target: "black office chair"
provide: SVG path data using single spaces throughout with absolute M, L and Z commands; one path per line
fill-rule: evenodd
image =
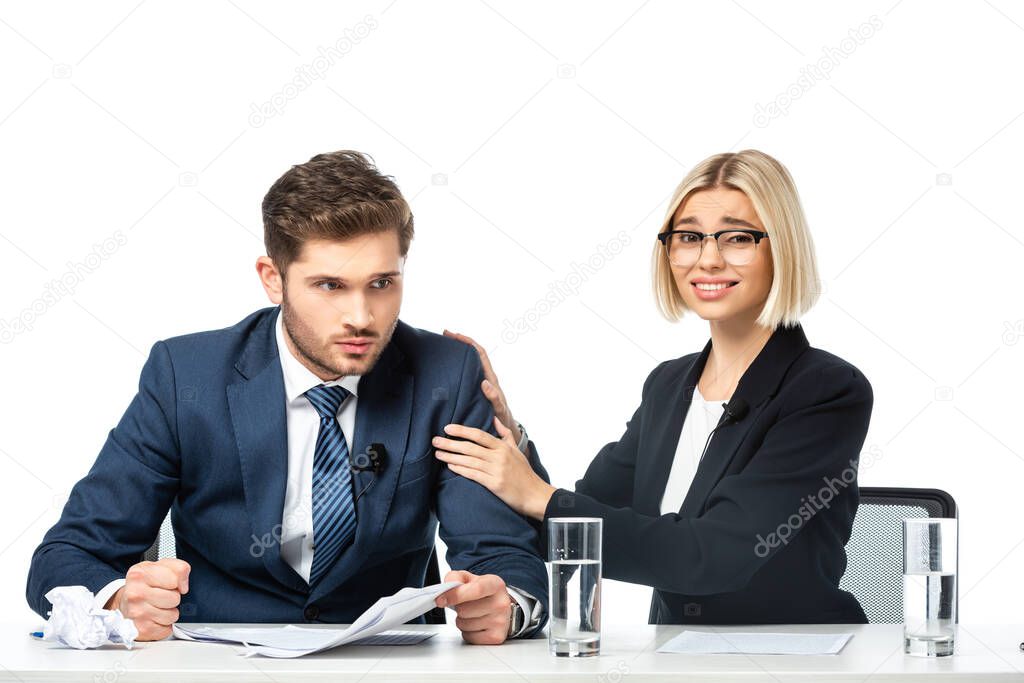
M 148 561 L 156 561 L 160 559 L 176 557 L 176 545 L 169 513 L 161 525 L 157 539 L 144 553 L 143 560 Z M 424 586 L 440 583 L 439 565 L 436 546 L 432 551 L 427 567 Z M 446 624 L 445 608 L 435 607 L 424 616 L 427 624 Z
M 903 565 L 902 519 L 933 517 L 957 518 L 957 509 L 954 499 L 944 491 L 933 489 L 875 487 L 860 487 L 860 503 L 847 546 L 847 569 L 840 582 L 840 588 L 851 592 L 860 603 L 870 623 L 902 623 Z

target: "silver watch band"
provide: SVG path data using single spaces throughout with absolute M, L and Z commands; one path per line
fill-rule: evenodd
M 510 596 L 510 613 L 509 626 L 507 634 L 507 638 L 512 638 L 518 635 L 522 629 L 525 618 L 522 608 L 516 599 Z
M 525 429 L 521 423 L 517 421 L 517 425 L 521 432 L 521 436 L 517 445 L 520 452 L 524 454 L 528 454 L 528 450 L 529 438 L 527 433 Z

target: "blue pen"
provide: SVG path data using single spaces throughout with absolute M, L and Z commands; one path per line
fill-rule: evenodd
M 34 631 L 36 632 L 31 632 L 29 633 L 30 637 L 39 638 L 43 638 L 43 634 L 44 635 L 42 631 Z

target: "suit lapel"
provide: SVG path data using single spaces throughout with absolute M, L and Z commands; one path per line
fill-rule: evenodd
M 253 543 L 263 547 L 262 560 L 268 571 L 282 584 L 294 590 L 305 591 L 305 582 L 280 556 L 280 527 L 284 503 L 288 466 L 287 424 L 284 387 L 274 328 L 276 309 L 269 310 L 253 331 L 235 367 L 242 379 L 226 388 L 227 399 L 240 461 L 246 507 L 252 528 Z
M 763 406 L 751 406 L 746 416 L 737 422 L 726 425 L 716 431 L 712 437 L 706 454 L 698 466 L 693 479 L 679 511 L 682 517 L 698 517 L 703 511 L 704 505 L 711 491 L 721 478 L 732 460 L 741 442 Z
M 645 426 L 645 432 L 651 443 L 653 458 L 642 460 L 637 474 L 636 491 L 642 494 L 634 497 L 634 508 L 642 513 L 654 516 L 660 516 L 660 505 L 675 455 L 683 424 L 692 399 L 694 389 L 707 360 L 712 345 L 710 340 L 699 355 L 688 365 L 677 371 L 680 377 L 667 381 L 670 394 L 653 398 L 656 402 L 649 420 L 645 418 L 650 427 Z
M 792 364 L 809 346 L 801 326 L 797 325 L 793 327 L 780 327 L 775 330 L 764 347 L 742 376 L 730 401 L 741 399 L 747 403 L 749 410 L 744 417 L 717 430 L 712 438 L 706 454 L 700 463 L 680 509 L 680 515 L 684 517 L 696 517 L 703 513 L 709 495 L 727 469 L 744 438 L 769 399 L 775 395 L 782 380 Z M 705 350 L 710 350 L 710 341 Z M 692 384 L 689 392 L 692 398 Z M 672 443 L 673 453 L 676 444 Z
M 355 430 L 351 453 L 352 459 L 366 453 L 374 443 L 384 444 L 386 455 L 381 473 L 357 472 L 354 477 L 354 492 L 360 495 L 356 505 L 357 524 L 355 537 L 351 545 L 345 549 L 317 585 L 313 587 L 311 599 L 315 600 L 329 593 L 358 571 L 365 559 L 371 554 L 382 531 L 392 503 L 404 454 L 407 448 L 413 405 L 413 376 L 403 367 L 403 355 L 396 342 L 402 331 L 397 331 L 372 371 L 361 378 L 359 383 Z

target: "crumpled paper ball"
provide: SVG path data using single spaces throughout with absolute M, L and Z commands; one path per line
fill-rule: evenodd
M 61 586 L 51 589 L 45 596 L 53 605 L 43 632 L 43 641 L 55 641 L 72 648 L 79 649 L 95 648 L 108 642 L 122 643 L 130 650 L 139 633 L 133 621 L 124 617 L 119 610 L 108 610 L 94 607 L 95 595 L 84 586 Z

